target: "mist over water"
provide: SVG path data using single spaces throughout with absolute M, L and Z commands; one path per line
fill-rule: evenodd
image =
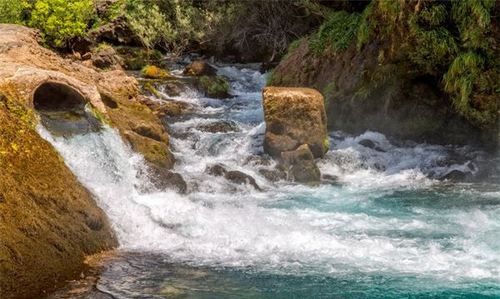
M 109 217 L 118 236 L 125 257 L 106 268 L 98 284 L 99 288 L 119 298 L 159 298 L 181 296 L 192 298 L 262 298 L 305 298 L 355 298 L 424 296 L 476 298 L 500 296 L 500 189 L 498 177 L 484 169 L 498 167 L 498 161 L 471 147 L 443 146 L 390 141 L 383 134 L 368 131 L 357 137 L 338 132 L 331 132 L 330 151 L 319 164 L 322 173 L 336 177 L 336 182 L 310 187 L 283 181 L 271 183 L 259 174 L 259 169 L 272 169 L 275 163 L 263 157 L 262 141 L 265 129 L 261 101 L 261 89 L 265 84 L 265 76 L 254 70 L 223 66 L 218 73 L 231 79 L 233 98 L 226 100 L 205 98 L 193 89 L 174 99 L 194 104 L 195 112 L 187 117 L 167 121 L 174 153 L 178 161 L 175 170 L 184 176 L 191 192 L 186 196 L 171 192 L 142 193 L 140 187 L 148 183 L 138 175 L 144 167 L 143 158 L 132 151 L 112 128 L 67 138 L 52 136 L 45 128 L 39 127 L 40 134 L 53 144 L 82 183 L 92 192 Z M 205 168 L 219 162 L 231 170 L 239 170 L 254 177 L 263 191 L 259 192 L 249 185 L 237 185 L 206 173 Z M 459 183 L 436 179 L 457 169 L 479 179 Z M 204 132 L 200 127 L 222 120 L 231 123 L 235 129 L 225 133 Z M 373 146 L 362 146 L 364 140 L 370 140 Z

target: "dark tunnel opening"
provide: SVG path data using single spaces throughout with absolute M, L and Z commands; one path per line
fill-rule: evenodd
M 52 82 L 44 83 L 38 87 L 34 94 L 33 99 L 34 108 L 39 111 L 83 111 L 86 103 L 85 99 L 80 93 L 70 86 L 64 84 Z

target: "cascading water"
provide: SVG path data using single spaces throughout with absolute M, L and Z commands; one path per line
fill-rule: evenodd
M 261 157 L 264 128 L 260 93 L 266 78 L 255 70 L 221 66 L 219 73 L 230 79 L 235 97 L 226 101 L 206 98 L 191 89 L 174 99 L 194 104 L 195 114 L 169 123 L 174 153 L 179 161 L 175 169 L 185 177 L 191 191 L 187 196 L 171 192 L 142 193 L 140 186 L 146 184 L 138 174 L 144 166 L 142 157 L 132 152 L 111 128 L 70 137 L 56 137 L 40 126 L 39 133 L 52 143 L 84 185 L 94 194 L 112 222 L 120 241 L 123 257 L 107 266 L 99 279 L 98 288 L 116 298 L 225 298 L 333 298 L 395 298 L 419 296 L 500 297 L 500 187 L 496 177 L 477 183 L 455 183 L 435 180 L 457 169 L 477 176 L 484 164 L 498 163 L 472 148 L 405 143 L 393 144 L 380 133 L 367 132 L 359 136 L 346 136 L 339 132 L 331 134 L 331 150 L 319 165 L 322 173 L 337 177 L 336 183 L 312 187 L 283 182 L 270 183 L 260 174 L 259 169 L 274 167 L 272 162 Z M 254 177 L 262 192 L 249 185 L 237 185 L 206 173 L 206 167 L 216 163 L 224 164 L 228 169 L 241 171 Z M 231 125 L 229 131 L 218 133 L 205 132 L 202 127 L 222 120 Z

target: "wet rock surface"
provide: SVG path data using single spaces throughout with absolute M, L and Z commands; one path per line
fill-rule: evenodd
M 223 165 L 219 164 L 214 164 L 216 165 L 208 166 L 205 172 L 210 175 L 223 177 L 227 180 L 233 183 L 241 185 L 245 184 L 249 184 L 256 190 L 260 191 L 262 190 L 257 184 L 254 178 L 240 171 L 228 171 Z
M 315 90 L 303 88 L 288 88 L 266 87 L 263 92 L 263 101 L 266 129 L 264 144 L 264 151 L 274 157 L 279 157 L 282 152 L 295 150 L 299 146 L 303 144 L 308 144 L 314 157 L 322 157 L 328 148 L 325 144 L 327 140 L 326 117 L 324 105 L 324 100 L 321 94 Z
M 318 184 L 321 179 L 321 175 L 320 171 L 315 162 L 314 157 L 308 145 L 305 144 L 300 146 L 297 150 L 291 151 L 281 152 L 281 159 L 283 167 L 288 173 L 288 178 L 293 181 L 301 183 L 312 184 Z

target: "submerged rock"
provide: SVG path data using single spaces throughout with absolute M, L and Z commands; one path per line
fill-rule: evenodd
M 186 67 L 183 72 L 184 75 L 193 76 L 215 76 L 217 72 L 215 68 L 211 66 L 208 62 L 202 60 L 198 60 L 191 63 L 187 66 Z
M 287 178 L 287 176 L 286 172 L 280 169 L 269 169 L 261 168 L 263 169 L 259 169 L 259 173 L 265 178 L 269 181 L 274 182 L 275 182 L 288 179 Z
M 148 176 L 149 180 L 155 189 L 159 191 L 171 190 L 175 190 L 179 193 L 183 194 L 187 193 L 187 184 L 183 177 L 179 173 L 173 172 L 167 169 L 154 166 L 150 166 L 148 169 Z
M 239 131 L 238 125 L 234 121 L 228 120 L 220 120 L 222 121 L 218 121 L 207 124 L 197 126 L 197 129 L 201 131 L 213 133 L 222 133 L 235 132 Z
M 443 180 L 460 181 L 462 181 L 468 178 L 470 174 L 459 170 L 452 170 L 444 175 L 439 179 Z
M 249 184 L 257 190 L 260 191 L 262 190 L 258 185 L 253 177 L 240 171 L 228 171 L 223 165 L 219 164 L 214 164 L 216 165 L 208 166 L 205 172 L 210 175 L 223 177 L 227 180 L 238 185 Z
M 328 149 L 328 143 L 324 102 L 322 95 L 314 89 L 302 88 L 294 88 L 268 87 L 263 90 L 263 100 L 266 129 L 264 144 L 264 148 L 265 152 L 276 158 L 280 156 L 282 152 L 296 150 L 301 144 L 308 144 L 311 151 L 316 158 L 322 157 Z
M 199 78 L 198 86 L 201 91 L 207 96 L 213 98 L 225 99 L 230 97 L 229 91 L 230 87 L 226 79 L 220 76 L 203 76 Z
M 282 152 L 281 155 L 282 164 L 285 169 L 288 173 L 288 178 L 293 181 L 302 183 L 311 184 L 319 184 L 321 177 L 321 173 L 315 162 L 314 157 L 311 151 L 309 146 L 306 144 L 302 144 L 297 150 L 291 151 Z

